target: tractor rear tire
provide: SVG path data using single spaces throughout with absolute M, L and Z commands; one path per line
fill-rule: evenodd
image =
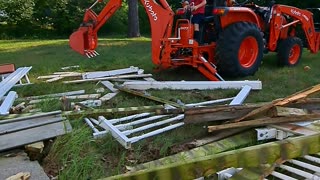
M 277 53 L 279 65 L 284 66 L 294 66 L 298 64 L 300 60 L 302 53 L 303 48 L 303 44 L 301 39 L 297 37 L 287 37 L 289 38 L 280 41 L 278 45 L 278 53 Z
M 263 50 L 264 48 L 262 35 L 259 29 L 255 24 L 247 22 L 239 22 L 229 26 L 221 33 L 217 42 L 215 56 L 217 64 L 217 69 L 219 73 L 226 76 L 235 77 L 239 77 L 253 75 L 258 70 L 262 60 L 263 56 Z

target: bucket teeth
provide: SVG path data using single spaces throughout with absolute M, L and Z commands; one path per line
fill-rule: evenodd
M 92 58 L 97 56 L 100 54 L 98 53 L 94 50 L 87 50 L 86 49 L 85 54 L 88 58 Z

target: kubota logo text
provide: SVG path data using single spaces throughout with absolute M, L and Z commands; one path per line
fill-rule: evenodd
M 297 11 L 293 9 L 291 9 L 291 13 L 298 16 L 301 16 L 301 12 Z
M 150 1 L 148 0 L 144 0 L 146 9 L 150 14 L 153 18 L 154 21 L 157 21 L 158 17 L 157 19 L 157 12 L 156 14 L 153 10 L 153 8 L 150 4 Z

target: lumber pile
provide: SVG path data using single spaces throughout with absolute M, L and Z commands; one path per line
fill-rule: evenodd
M 221 130 L 234 128 L 251 127 L 265 126 L 265 125 L 285 123 L 293 123 L 298 122 L 320 120 L 320 114 L 318 113 L 320 100 L 318 99 L 307 99 L 307 97 L 311 95 L 320 91 L 320 85 L 317 85 L 299 92 L 289 96 L 282 99 L 278 99 L 268 103 L 261 103 L 244 105 L 234 106 L 220 106 L 207 108 L 187 109 L 185 112 L 186 116 L 185 121 L 187 123 L 215 122 L 217 124 L 208 126 L 208 131 L 211 132 Z

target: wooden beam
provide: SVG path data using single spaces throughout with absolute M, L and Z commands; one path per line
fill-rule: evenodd
M 255 109 L 261 107 L 261 104 L 250 104 L 248 105 L 239 105 L 233 106 L 225 105 L 221 106 L 209 107 L 199 108 L 185 109 L 185 117 L 184 122 L 187 123 L 200 123 L 214 121 L 218 121 L 234 119 L 241 117 Z
M 136 91 L 129 89 L 119 86 L 114 86 L 121 91 L 132 94 L 138 96 L 142 97 L 158 102 L 165 104 L 166 104 L 176 107 L 182 108 L 183 106 L 175 102 L 174 102 L 167 100 L 157 97 L 149 95 L 146 94 L 138 91 Z
M 309 136 L 304 136 L 287 139 L 283 141 L 273 142 L 225 152 L 218 154 L 204 156 L 181 162 L 182 161 L 176 161 L 175 163 L 164 166 L 159 166 L 131 173 L 122 174 L 117 176 L 110 177 L 105 179 L 121 179 L 125 180 L 138 179 L 194 179 L 204 176 L 208 173 L 212 174 L 212 173 L 223 170 L 227 167 L 240 167 L 245 168 L 256 167 L 262 164 L 272 164 L 278 160 L 287 160 L 309 154 L 313 154 L 320 151 L 320 134 Z
M 212 126 L 208 126 L 208 131 L 211 132 L 218 130 L 229 129 L 233 128 L 246 127 L 255 127 L 262 126 L 270 124 L 289 123 L 293 122 L 297 122 L 308 121 L 317 120 L 320 118 L 320 114 L 308 114 L 310 115 L 293 116 L 287 117 L 263 118 L 254 120 L 250 120 L 241 122 L 238 122 L 226 124 Z
M 310 95 L 316 93 L 320 91 L 320 84 L 313 86 L 309 88 L 303 90 L 287 97 L 284 99 L 276 103 L 275 102 L 275 106 L 282 106 L 286 104 L 288 104 L 295 101 L 305 98 Z

